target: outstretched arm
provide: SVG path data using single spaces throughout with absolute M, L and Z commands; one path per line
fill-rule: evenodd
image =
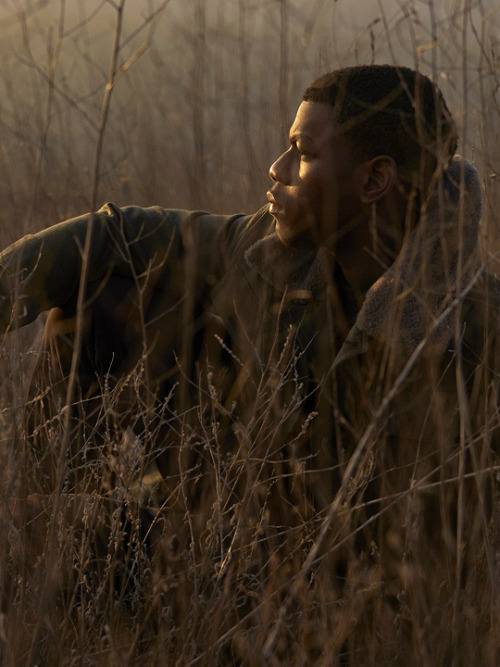
M 84 215 L 55 225 L 33 235 L 25 236 L 0 254 L 0 331 L 5 331 L 30 323 L 43 311 L 56 306 L 62 306 L 74 299 L 87 264 L 86 278 L 89 283 L 97 284 L 113 272 L 175 292 L 179 298 L 189 285 L 195 291 L 216 267 L 220 241 L 226 227 L 242 216 L 220 216 L 154 207 L 150 208 L 128 207 L 121 209 L 108 203 L 97 213 Z M 88 233 L 90 237 L 88 257 L 84 258 L 84 250 Z M 188 256 L 191 279 L 186 281 L 186 260 Z

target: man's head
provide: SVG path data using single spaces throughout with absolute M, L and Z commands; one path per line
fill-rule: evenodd
M 447 167 L 456 150 L 457 144 L 456 128 L 441 91 L 425 76 L 409 68 L 386 65 L 370 65 L 342 69 L 327 74 L 314 81 L 304 93 L 303 100 L 328 104 L 335 109 L 337 120 L 345 137 L 351 144 L 357 157 L 367 159 L 384 154 L 391 156 L 397 165 L 400 177 L 418 188 L 427 187 L 429 179 L 439 167 Z M 415 177 L 425 180 L 415 182 Z
M 290 132 L 290 148 L 271 166 L 270 174 L 275 183 L 268 193 L 279 236 L 286 242 L 307 230 L 312 230 L 320 242 L 326 241 L 332 236 L 346 235 L 370 215 L 374 204 L 398 207 L 400 214 L 411 192 L 424 194 L 436 169 L 445 168 L 456 150 L 456 129 L 440 90 L 427 77 L 407 68 L 384 65 L 341 69 L 322 76 L 311 84 L 306 91 Z

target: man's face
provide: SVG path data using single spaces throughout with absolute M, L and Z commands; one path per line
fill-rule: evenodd
M 276 221 L 276 231 L 281 240 L 286 243 L 307 231 L 316 243 L 334 243 L 338 232 L 360 213 L 356 179 L 358 172 L 352 149 L 348 142 L 340 133 L 334 110 L 330 105 L 309 101 L 301 103 L 290 131 L 290 147 L 270 166 L 270 175 L 274 183 L 267 194 L 271 213 Z

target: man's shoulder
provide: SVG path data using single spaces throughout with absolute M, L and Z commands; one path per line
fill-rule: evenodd
M 228 217 L 225 222 L 225 226 L 229 242 L 236 246 L 244 249 L 274 231 L 274 219 L 269 212 L 269 206 L 265 205 L 252 214 L 241 214 Z
M 500 281 L 496 275 L 485 271 L 477 278 L 464 299 L 465 313 L 483 319 L 495 318 L 500 312 Z
M 269 213 L 267 205 L 250 214 L 241 213 L 231 214 L 207 212 L 208 211 L 171 208 L 157 206 L 143 207 L 131 205 L 121 206 L 108 202 L 98 212 L 97 219 L 103 223 L 103 231 L 114 236 L 118 236 L 141 246 L 155 245 L 163 239 L 170 245 L 173 238 L 187 246 L 206 247 L 207 251 L 215 244 L 235 251 L 239 245 L 251 243 L 272 229 L 273 219 Z
M 493 274 L 484 272 L 476 281 L 464 299 L 462 310 L 462 330 L 463 334 L 462 347 L 465 356 L 472 356 L 476 363 L 480 362 L 487 352 L 489 357 L 495 351 L 494 355 L 496 359 L 500 350 L 500 280 Z

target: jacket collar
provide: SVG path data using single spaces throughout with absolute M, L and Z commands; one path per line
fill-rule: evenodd
M 331 275 L 332 260 L 328 258 L 325 251 L 316 247 L 305 248 L 285 246 L 275 232 L 252 244 L 245 252 L 245 260 L 250 267 L 254 268 L 263 279 L 277 289 L 288 294 L 299 292 L 306 293 L 312 298 L 323 292 L 326 284 L 326 276 Z
M 438 325 L 437 319 L 470 282 L 480 266 L 478 248 L 479 226 L 482 210 L 481 184 L 477 171 L 469 162 L 456 158 L 448 170 L 436 180 L 431 195 L 422 210 L 418 224 L 408 237 L 394 263 L 374 284 L 367 293 L 356 321 L 357 328 L 381 342 L 387 343 L 398 352 L 410 353 L 426 336 L 435 351 L 444 351 L 452 335 L 453 313 L 441 318 Z

